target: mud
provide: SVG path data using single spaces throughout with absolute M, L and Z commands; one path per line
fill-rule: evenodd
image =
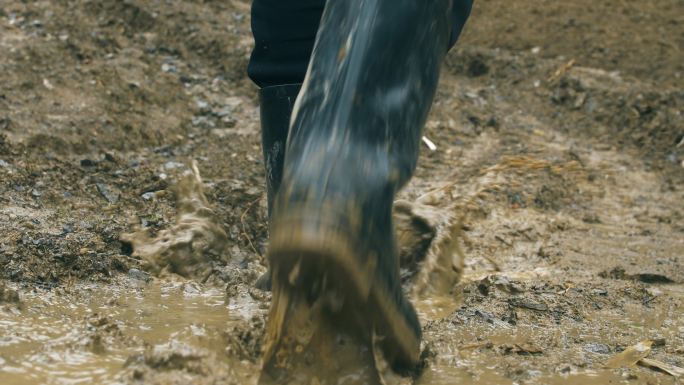
M 251 44 L 248 1 L 0 1 L 0 384 L 181 384 L 256 383 L 271 296 L 252 287 L 266 268 L 263 256 L 267 242 L 266 204 L 256 91 L 244 74 Z M 423 147 L 417 175 L 399 197 L 395 212 L 402 245 L 402 279 L 419 312 L 423 326 L 425 370 L 416 378 L 393 377 L 376 358 L 378 375 L 387 383 L 443 384 L 678 383 L 677 368 L 684 368 L 684 130 L 682 76 L 684 26 L 678 0 L 642 2 L 573 0 L 569 2 L 488 0 L 477 2 L 460 44 L 448 56 L 425 136 L 436 148 Z M 615 358 L 643 341 L 651 341 L 647 357 L 635 364 Z

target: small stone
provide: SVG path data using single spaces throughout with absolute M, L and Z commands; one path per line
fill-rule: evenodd
M 196 296 L 200 294 L 201 294 L 201 289 L 197 283 L 190 281 L 185 283 L 182 286 L 184 296 L 189 297 Z
M 185 167 L 185 164 L 177 162 L 171 161 L 164 163 L 164 168 L 167 170 L 178 169 L 176 168 L 181 168 Z
M 216 126 L 215 122 L 211 119 L 205 116 L 196 116 L 191 119 L 191 122 L 194 127 L 195 126 L 205 128 L 212 128 Z
M 196 106 L 201 110 L 203 111 L 207 111 L 209 108 L 209 103 L 205 101 L 201 100 L 197 100 L 196 102 Z
M 667 155 L 667 160 L 672 163 L 678 163 L 677 154 L 675 153 L 669 153 L 671 154 Z
M 10 303 L 19 304 L 21 300 L 19 294 L 14 290 L 4 285 L 4 283 L 0 283 L 0 303 Z
M 0 118 L 0 129 L 5 130 L 9 128 L 11 123 L 11 120 L 8 118 Z M 3 140 L 0 140 L 0 144 L 2 141 Z
M 538 311 L 548 311 L 548 306 L 544 303 L 534 301 L 529 299 L 523 298 L 512 298 L 509 300 L 509 304 L 515 307 L 523 308 Z
M 131 279 L 140 280 L 138 281 L 148 282 L 152 280 L 152 279 L 149 274 L 140 270 L 133 268 L 132 268 L 128 271 L 128 275 Z
M 596 343 L 589 343 L 585 345 L 584 350 L 588 352 L 599 354 L 607 355 L 612 353 L 612 351 L 610 347 L 604 344 Z
M 93 160 L 86 158 L 87 159 L 83 159 L 80 161 L 80 165 L 83 167 L 95 167 L 97 164 L 97 162 Z
M 113 204 L 119 201 L 119 194 L 114 191 L 107 185 L 103 183 L 96 183 L 96 186 L 101 195 L 110 203 Z
M 67 234 L 73 232 L 74 228 L 74 224 L 72 223 L 67 223 L 63 225 L 62 230 L 63 234 Z
M 591 294 L 603 296 L 607 296 L 608 295 L 608 291 L 604 289 L 593 289 Z
M 216 112 L 215 113 L 218 117 L 223 118 L 232 114 L 232 110 L 234 110 L 230 107 L 225 107 Z
M 177 67 L 174 65 L 170 63 L 163 63 L 161 67 L 161 70 L 166 73 L 176 73 L 177 71 Z

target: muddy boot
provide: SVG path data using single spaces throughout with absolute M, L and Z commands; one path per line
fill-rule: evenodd
M 306 79 L 294 109 L 284 168 L 283 182 L 276 196 L 271 221 L 271 235 L 268 256 L 273 273 L 273 302 L 267 331 L 263 375 L 286 379 L 289 362 L 297 362 L 297 351 L 307 351 L 305 339 L 294 345 L 288 321 L 301 318 L 296 309 L 304 300 L 309 302 L 308 312 L 320 304 L 331 319 L 344 319 L 343 330 L 368 345 L 375 338 L 388 361 L 396 371 L 410 371 L 418 364 L 421 329 L 415 310 L 402 292 L 391 214 L 394 195 L 410 178 L 416 166 L 421 132 L 435 93 L 441 64 L 449 45 L 451 0 L 347 0 L 327 2 Z
M 260 110 L 263 156 L 265 167 L 266 175 L 268 210 L 269 218 L 273 207 L 273 199 L 279 188 L 282 178 L 283 165 L 285 154 L 285 148 L 292 110 L 302 84 L 289 84 L 284 85 L 264 87 L 259 90 Z M 271 285 L 270 270 L 257 280 L 255 286 L 262 290 L 270 290 Z

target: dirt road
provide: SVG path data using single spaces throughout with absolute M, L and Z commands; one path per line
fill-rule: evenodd
M 256 90 L 244 74 L 251 46 L 248 1 L 0 1 L 0 384 L 182 384 L 250 383 L 258 372 L 264 321 L 271 297 L 251 287 L 263 270 L 267 231 Z M 425 135 L 437 148 L 424 147 L 416 176 L 399 198 L 415 204 L 412 215 L 431 218 L 433 238 L 427 255 L 454 257 L 463 274 L 447 294 L 418 290 L 427 263 L 407 266 L 404 273 L 424 324 L 426 370 L 418 380 L 389 380 L 427 384 L 679 383 L 677 368 L 684 367 L 684 79 L 684 23 L 681 0 L 630 1 L 478 0 L 461 42 L 449 55 Z

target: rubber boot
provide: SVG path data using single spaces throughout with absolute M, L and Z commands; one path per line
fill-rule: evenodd
M 269 219 L 273 208 L 273 200 L 281 184 L 286 143 L 288 134 L 292 110 L 297 96 L 301 88 L 301 84 L 282 85 L 265 87 L 259 90 L 260 111 L 262 146 L 266 177 L 268 210 Z M 255 287 L 265 291 L 271 289 L 271 274 L 270 269 L 256 280 Z
M 268 213 L 270 217 L 273 206 L 273 201 L 281 183 L 286 142 L 288 134 L 291 115 L 295 101 L 302 84 L 283 85 L 266 87 L 259 90 L 260 111 L 263 157 L 265 166 L 268 204 Z
M 330 0 L 326 5 L 308 71 L 294 109 L 284 165 L 283 181 L 276 195 L 271 218 L 271 232 L 268 256 L 272 271 L 273 299 L 265 343 L 264 371 L 275 371 L 273 362 L 285 363 L 289 341 L 297 337 L 286 335 L 288 313 L 294 308 L 292 298 L 305 298 L 312 304 L 325 297 L 324 306 L 358 338 L 376 340 L 389 364 L 399 372 L 411 371 L 419 362 L 421 329 L 415 310 L 402 292 L 391 213 L 395 194 L 410 178 L 416 166 L 421 135 L 436 90 L 440 67 L 449 45 L 451 0 Z

